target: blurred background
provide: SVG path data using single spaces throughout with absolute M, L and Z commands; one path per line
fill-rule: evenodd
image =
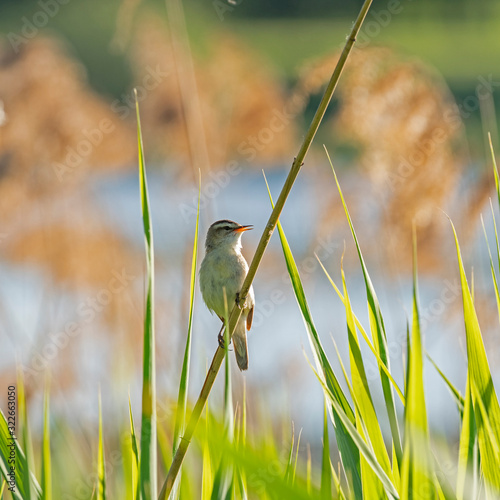
M 137 174 L 137 147 L 133 88 L 138 89 L 153 214 L 156 261 L 157 370 L 161 418 L 169 419 L 178 384 L 187 328 L 190 262 L 195 228 L 199 171 L 202 179 L 199 263 L 207 227 L 215 220 L 227 218 L 256 227 L 244 236 L 244 253 L 249 261 L 271 211 L 261 170 L 266 172 L 273 194 L 277 196 L 362 2 L 337 0 L 301 2 L 154 0 L 0 0 L 0 380 L 5 388 L 15 380 L 16 364 L 22 367 L 34 420 L 41 413 L 44 372 L 52 374 L 52 409 L 55 420 L 86 435 L 97 419 L 97 384 L 104 390 L 104 422 L 127 421 L 128 392 L 137 411 L 140 403 L 145 262 Z M 332 363 L 338 367 L 332 336 L 342 355 L 348 356 L 344 309 L 314 257 L 315 253 L 338 283 L 342 252 L 354 311 L 368 327 L 366 300 L 360 268 L 323 145 L 333 158 L 384 311 L 392 363 L 401 383 L 407 318 L 411 309 L 411 224 L 414 219 L 418 228 L 423 324 L 426 349 L 457 387 L 465 387 L 464 333 L 455 251 L 446 212 L 457 225 L 469 274 L 474 276 L 475 295 L 492 368 L 499 378 L 498 319 L 480 217 L 484 217 L 487 234 L 493 235 L 489 198 L 495 195 L 487 133 L 498 151 L 498 112 L 500 4 L 493 0 L 375 0 L 319 133 L 283 213 L 282 222 L 297 260 L 317 326 Z M 254 283 L 257 307 L 249 342 L 250 370 L 243 376 L 235 372 L 235 400 L 241 399 L 242 379 L 246 378 L 250 424 L 260 414 L 295 422 L 312 446 L 320 442 L 323 398 L 302 351 L 309 352 L 306 333 L 287 276 L 277 235 L 273 239 Z M 191 399 L 196 397 L 217 344 L 218 319 L 208 313 L 197 290 L 194 324 Z M 458 420 L 453 399 L 430 364 L 426 368 L 431 426 L 451 442 L 457 438 Z M 211 398 L 215 409 L 223 396 L 218 384 Z M 75 454 L 75 471 L 87 459 Z

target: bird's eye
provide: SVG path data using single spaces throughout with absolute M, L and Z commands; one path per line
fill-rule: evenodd
M 224 226 L 223 229 L 226 230 L 230 230 L 232 229 L 228 226 Z

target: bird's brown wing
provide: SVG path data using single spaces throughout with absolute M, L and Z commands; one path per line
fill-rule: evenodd
M 254 307 L 252 307 L 249 312 L 247 316 L 246 322 L 247 330 L 250 330 L 252 324 L 254 309 Z

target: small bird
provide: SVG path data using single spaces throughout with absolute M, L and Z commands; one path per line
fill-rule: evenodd
M 248 265 L 241 252 L 241 237 L 243 232 L 252 229 L 252 225 L 242 225 L 230 220 L 218 220 L 209 227 L 205 243 L 206 253 L 200 269 L 200 287 L 204 301 L 210 311 L 216 313 L 223 323 L 219 338 L 219 344 L 223 342 L 224 317 L 225 313 L 224 298 L 224 287 L 227 300 L 227 306 L 230 313 L 234 301 L 239 302 L 239 293 L 248 271 Z M 246 370 L 248 366 L 248 354 L 246 330 L 250 330 L 252 322 L 255 302 L 253 288 L 251 287 L 246 298 L 245 304 L 237 304 L 242 308 L 242 312 L 232 337 L 237 364 L 240 370 Z

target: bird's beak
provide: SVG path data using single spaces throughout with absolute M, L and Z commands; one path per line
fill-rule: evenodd
M 235 229 L 234 228 L 234 232 L 242 232 L 253 229 L 253 226 L 251 225 L 244 225 L 239 227 Z

